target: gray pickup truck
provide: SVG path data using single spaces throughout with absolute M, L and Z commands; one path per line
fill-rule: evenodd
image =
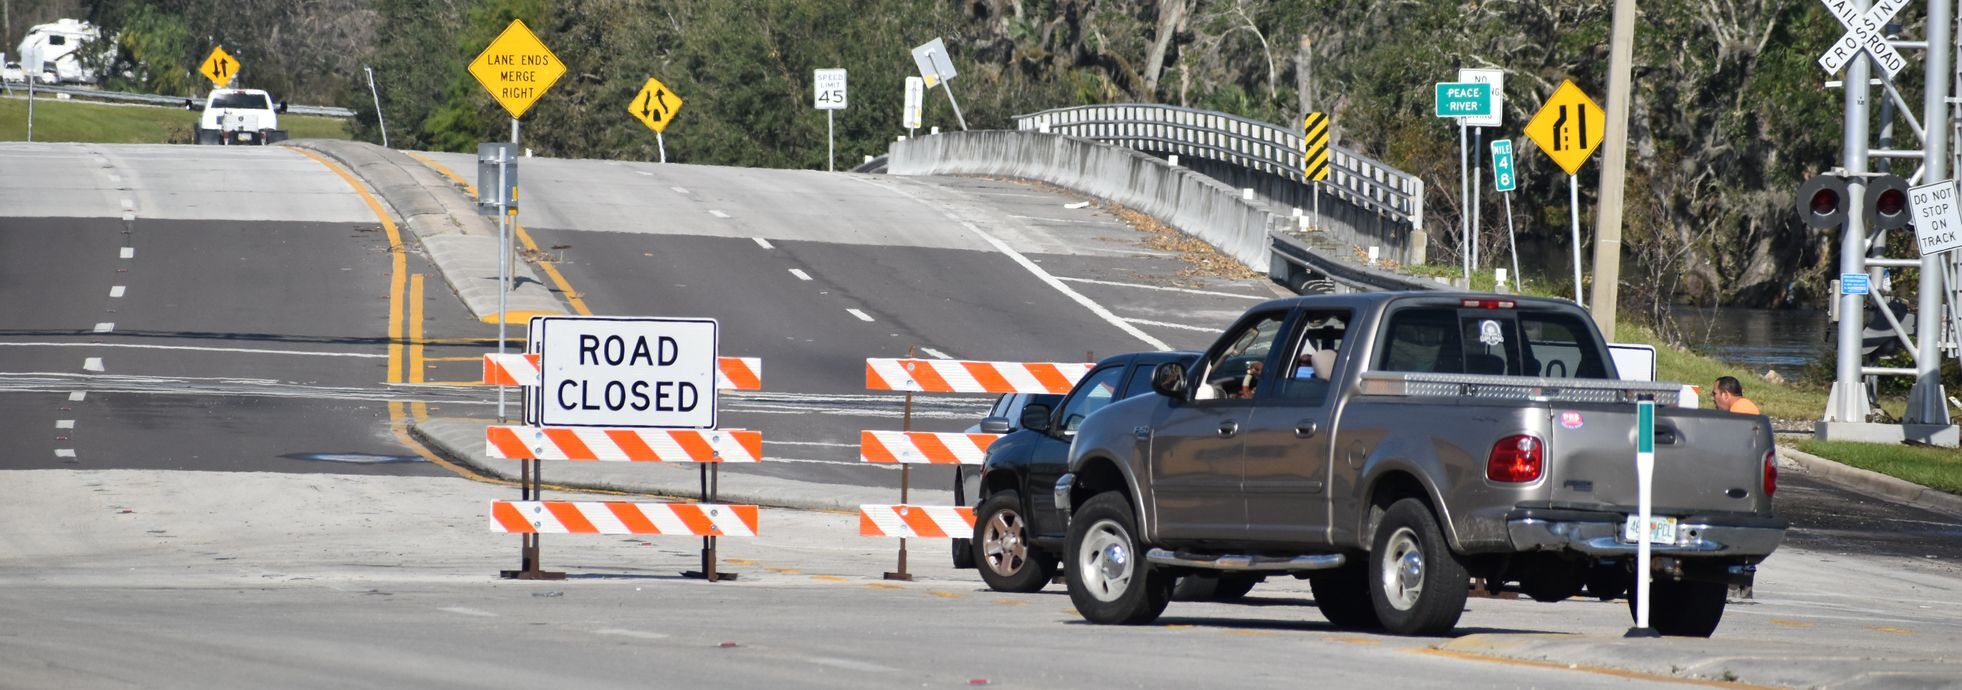
M 1619 381 L 1605 344 L 1588 314 L 1567 301 L 1485 294 L 1375 293 L 1300 297 L 1267 302 L 1248 311 L 1191 367 L 1164 363 L 1153 372 L 1153 394 L 1113 403 L 1086 419 L 1072 443 L 1067 471 L 1054 486 L 1056 506 L 1070 511 L 1064 567 L 1073 604 L 1092 623 L 1140 624 L 1154 620 L 1168 604 L 1173 580 L 1187 574 L 1263 573 L 1306 578 L 1323 615 L 1337 626 L 1437 635 L 1456 627 L 1474 577 L 1551 602 L 1592 590 L 1628 590 L 1639 531 L 1635 443 L 1638 400 L 1656 401 L 1651 626 L 1665 635 L 1709 636 L 1720 623 L 1730 585 L 1749 585 L 1757 565 L 1781 543 L 1787 523 L 1771 513 L 1776 474 L 1771 426 L 1765 417 L 1675 407 L 1680 385 Z

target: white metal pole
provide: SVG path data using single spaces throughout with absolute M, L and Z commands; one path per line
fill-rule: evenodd
M 1510 201 L 1511 192 L 1503 193 L 1505 200 L 1508 236 L 1513 278 L 1515 285 L 1515 294 L 1523 294 L 1520 275 L 1512 208 Z
M 1846 63 L 1842 90 L 1844 95 L 1842 168 L 1847 175 L 1847 213 L 1840 239 L 1840 274 L 1866 273 L 1865 178 L 1860 176 L 1868 171 L 1869 124 L 1871 61 L 1862 53 Z M 1835 297 L 1839 302 L 1835 380 L 1824 422 L 1863 423 L 1867 421 L 1868 403 L 1861 368 L 1864 321 L 1861 317 L 1864 295 L 1842 294 Z M 1871 4 L 1866 0 L 1854 0 L 1852 4 L 1857 14 L 1864 16 Z
M 661 163 L 667 163 L 667 157 L 665 152 L 664 135 L 657 131 L 657 146 L 659 150 L 660 160 Z
M 374 104 L 383 147 L 390 148 L 385 122 L 379 101 L 378 90 L 373 75 L 372 67 L 364 65 Z
M 1578 213 L 1578 196 L 1577 175 L 1570 175 L 1570 216 L 1572 228 L 1571 237 L 1573 247 L 1574 293 L 1577 304 L 1585 305 L 1582 295 L 1583 280 L 1581 258 L 1581 240 Z
M 506 355 L 506 341 L 508 266 L 506 259 L 509 253 L 510 224 L 511 220 L 505 196 L 509 187 L 507 178 L 508 162 L 504 155 L 499 155 L 498 168 L 498 188 L 493 194 L 498 203 L 496 208 L 499 218 L 498 336 L 497 350 L 499 355 Z M 499 424 L 507 421 L 505 386 L 497 386 Z
M 1468 179 L 1469 175 L 1468 150 L 1468 126 L 1460 119 L 1461 197 L 1461 238 L 1460 249 L 1462 270 L 1467 290 L 1470 286 L 1471 272 L 1471 257 L 1469 249 L 1469 207 L 1470 203 Z
M 1916 380 L 1911 389 L 1905 414 L 1906 422 L 1946 426 L 1951 422 L 1941 381 L 1940 335 L 1943 331 L 1944 270 L 1946 261 L 1940 253 L 1922 257 L 1918 289 Z M 1923 184 L 1949 179 L 1949 85 L 1946 78 L 1929 78 L 1925 85 L 1924 103 L 1925 147 Z M 1949 73 L 1954 0 L 1932 0 L 1928 3 L 1926 75 L 1943 75 Z
M 1650 628 L 1652 564 L 1652 489 L 1655 458 L 1652 444 L 1645 448 L 1638 442 L 1637 456 L 1639 532 L 1636 571 L 1636 628 L 1646 630 Z M 1641 438 L 1653 444 L 1653 429 L 1654 401 L 1638 401 L 1638 424 L 1644 424 L 1636 431 Z
M 963 131 L 967 131 L 968 127 L 953 93 L 952 94 L 951 85 L 940 73 L 938 69 L 937 63 L 934 64 L 936 80 L 945 92 L 956 115 L 958 121 Z M 929 62 L 931 62 L 931 55 L 929 52 Z
M 1468 151 L 1467 155 L 1473 170 L 1469 176 L 1471 187 L 1471 202 L 1470 207 L 1471 221 L 1470 243 L 1472 267 L 1475 272 L 1480 267 L 1480 239 L 1482 232 L 1482 219 L 1480 215 L 1483 182 L 1482 155 L 1472 155 Z M 1473 127 L 1473 146 L 1470 151 L 1484 151 L 1482 127 Z
M 835 125 L 834 110 L 826 109 L 827 121 L 827 172 L 835 172 Z

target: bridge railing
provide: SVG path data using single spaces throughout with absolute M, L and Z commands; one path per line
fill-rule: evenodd
M 1015 116 L 1017 128 L 1088 139 L 1148 152 L 1217 161 L 1304 184 L 1302 135 L 1290 129 L 1227 114 L 1159 104 L 1115 104 L 1071 107 Z M 1423 230 L 1423 181 L 1385 163 L 1337 146 L 1330 146 L 1331 170 L 1322 190 L 1329 196 L 1413 230 Z

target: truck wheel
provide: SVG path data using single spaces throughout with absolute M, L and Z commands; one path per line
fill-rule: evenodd
M 1364 563 L 1353 563 L 1337 569 L 1314 574 L 1309 579 L 1315 603 L 1325 618 L 1336 627 L 1354 629 L 1376 629 L 1381 627 L 1370 592 L 1371 584 L 1370 572 Z
M 1720 623 L 1727 603 L 1728 584 L 1720 582 L 1653 580 L 1651 584 L 1650 624 L 1655 631 L 1665 636 L 1710 637 Z M 1628 598 L 1631 619 L 1634 618 L 1638 604 L 1638 594 L 1632 586 Z
M 976 568 L 972 543 L 968 538 L 955 538 L 950 540 L 952 544 L 952 552 L 951 556 L 952 566 L 956 569 L 972 569 Z
M 1203 574 L 1189 575 L 1178 578 L 1172 597 L 1174 601 L 1229 601 L 1245 597 L 1264 577 L 1260 575 L 1235 573 Z
M 1143 550 L 1137 535 L 1136 522 L 1126 498 L 1118 492 L 1106 492 L 1092 498 L 1072 515 L 1067 544 L 1066 580 L 1073 605 L 1085 619 L 1095 623 L 1137 625 L 1154 621 L 1169 604 L 1173 578 L 1160 569 L 1154 568 L 1143 560 Z
M 218 145 L 222 143 L 221 134 L 216 130 L 197 128 L 197 143 L 200 145 Z
M 995 493 L 982 502 L 976 513 L 973 560 L 985 582 L 995 591 L 1023 593 L 1040 591 L 1054 578 L 1058 563 L 1056 557 L 1031 543 L 1026 520 L 1021 514 L 1021 503 L 1018 491 L 1008 490 Z
M 1407 498 L 1394 503 L 1385 514 L 1375 532 L 1374 546 L 1370 555 L 1370 571 L 1373 581 L 1369 588 L 1378 618 L 1389 632 L 1406 635 L 1437 635 L 1451 631 L 1462 614 L 1469 590 L 1469 575 L 1465 567 L 1451 551 L 1430 510 L 1419 499 Z

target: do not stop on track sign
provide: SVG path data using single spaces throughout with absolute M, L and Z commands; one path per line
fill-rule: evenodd
M 539 422 L 545 426 L 570 426 L 711 429 L 717 424 L 716 387 L 718 348 L 718 322 L 712 319 L 601 317 L 546 317 L 537 319 L 540 361 Z

